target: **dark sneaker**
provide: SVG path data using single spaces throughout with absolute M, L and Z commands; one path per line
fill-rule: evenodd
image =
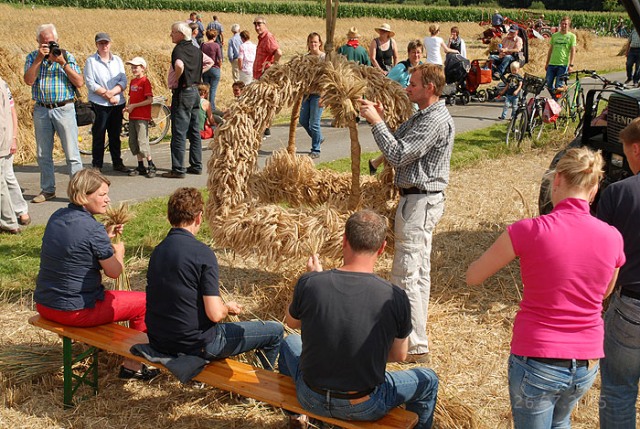
M 155 166 L 151 166 L 150 168 L 149 166 L 146 176 L 148 178 L 152 178 L 156 177 L 156 168 Z
M 132 379 L 144 381 L 148 381 L 151 380 L 159 375 L 161 371 L 158 369 L 151 369 L 143 364 L 141 369 L 137 371 L 134 371 L 123 366 L 120 367 L 120 371 L 118 377 L 122 379 Z
M 51 192 L 51 193 L 43 191 L 32 199 L 32 203 L 41 203 L 52 199 L 56 197 L 55 193 Z
M 201 175 L 202 173 L 202 171 L 197 169 L 193 167 L 188 167 L 186 171 L 188 174 L 197 175 Z
M 264 132 L 264 136 L 266 137 L 270 137 L 271 135 L 271 133 L 270 128 L 266 128 Z
M 132 171 L 123 164 L 113 165 L 113 170 L 116 171 L 127 173 L 130 173 L 128 172 Z
M 130 175 L 128 176 L 146 175 L 147 173 L 147 169 L 144 167 L 137 167 L 137 168 L 130 170 L 128 174 Z
M 183 173 L 179 173 L 172 170 L 172 171 L 165 173 L 164 172 L 161 176 L 165 178 L 179 179 L 183 179 L 185 178 L 185 174 Z
M 316 159 L 320 157 L 320 152 L 311 152 L 309 155 L 310 158 L 315 159 Z
M 631 78 L 630 78 L 628 79 L 623 83 L 628 84 L 633 81 L 632 80 Z

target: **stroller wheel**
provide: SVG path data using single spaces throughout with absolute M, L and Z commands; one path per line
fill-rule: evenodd
M 452 106 L 456 104 L 456 95 L 447 97 L 447 103 Z
M 488 98 L 488 96 L 487 91 L 483 89 L 478 91 L 477 90 L 476 97 L 479 102 L 486 102 Z
M 460 96 L 461 101 L 463 105 L 467 105 L 471 100 L 471 96 L 469 92 L 468 91 L 464 91 Z

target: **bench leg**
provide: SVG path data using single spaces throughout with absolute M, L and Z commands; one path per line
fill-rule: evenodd
M 80 386 L 84 384 L 93 388 L 94 395 L 98 394 L 98 349 L 94 347 L 89 347 L 88 349 L 74 357 L 72 347 L 72 339 L 63 336 L 63 368 L 64 390 L 64 407 L 69 408 L 73 407 L 73 396 Z M 73 365 L 84 360 L 91 358 L 88 368 L 82 374 L 76 375 L 73 370 Z

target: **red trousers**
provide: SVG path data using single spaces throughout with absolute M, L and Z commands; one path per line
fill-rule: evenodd
M 147 332 L 145 321 L 146 305 L 146 295 L 144 292 L 132 291 L 105 291 L 105 296 L 103 301 L 96 301 L 95 307 L 80 310 L 70 311 L 55 310 L 39 304 L 36 305 L 37 312 L 43 317 L 61 324 L 79 327 L 89 327 L 107 324 L 112 322 L 129 321 L 130 328 L 138 331 Z

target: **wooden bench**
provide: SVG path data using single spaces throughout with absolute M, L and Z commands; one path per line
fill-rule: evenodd
M 231 359 L 226 359 L 212 362 L 194 379 L 216 388 L 232 392 L 247 397 L 252 398 L 295 413 L 303 413 L 322 421 L 345 428 L 413 428 L 417 422 L 417 414 L 397 407 L 380 420 L 372 422 L 347 421 L 315 415 L 303 409 L 296 398 L 295 386 L 291 378 L 280 374 L 259 368 Z M 56 333 L 62 337 L 63 345 L 64 407 L 73 407 L 73 395 L 82 384 L 93 387 L 94 394 L 98 393 L 98 378 L 97 355 L 99 350 L 103 350 L 145 363 L 151 363 L 142 358 L 131 354 L 130 349 L 134 344 L 149 343 L 146 334 L 114 323 L 90 328 L 81 328 L 62 325 L 35 315 L 28 320 L 31 325 Z M 76 374 L 73 369 L 73 364 L 92 358 L 89 366 L 83 374 Z M 75 341 L 92 346 L 85 351 L 73 357 L 72 342 Z M 161 368 L 163 365 L 151 364 Z

